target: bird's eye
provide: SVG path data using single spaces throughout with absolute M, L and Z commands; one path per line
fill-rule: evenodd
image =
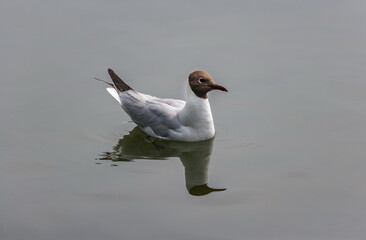
M 203 83 L 206 82 L 206 79 L 202 78 L 199 78 L 198 81 L 199 83 Z

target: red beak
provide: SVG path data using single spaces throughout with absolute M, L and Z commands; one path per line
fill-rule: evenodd
M 228 92 L 228 90 L 224 87 L 218 84 L 214 84 L 210 86 L 214 89 L 223 91 Z

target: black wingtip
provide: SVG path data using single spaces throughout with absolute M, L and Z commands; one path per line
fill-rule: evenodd
M 132 88 L 125 83 L 121 78 L 117 76 L 113 70 L 109 68 L 108 71 L 109 74 L 114 84 L 116 89 L 121 92 L 129 90 L 132 90 Z
M 113 74 L 115 75 L 114 71 L 112 69 L 108 68 L 108 72 L 110 75 Z

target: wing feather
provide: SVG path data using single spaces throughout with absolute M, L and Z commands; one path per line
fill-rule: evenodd
M 125 91 L 120 93 L 121 104 L 123 108 L 133 121 L 144 130 L 153 131 L 154 134 L 159 137 L 168 137 L 170 131 L 175 131 L 182 126 L 177 116 L 177 112 L 184 106 L 185 102 L 180 100 L 166 99 L 157 98 L 149 95 L 139 93 L 131 90 L 132 91 Z

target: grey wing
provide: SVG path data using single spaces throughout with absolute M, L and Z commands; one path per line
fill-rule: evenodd
M 159 98 L 145 94 L 139 93 L 142 97 L 149 100 L 149 101 L 153 101 L 163 103 L 175 108 L 179 108 L 180 109 L 184 107 L 185 103 L 185 101 L 181 100 L 173 99 L 163 98 Z
M 144 130 L 148 132 L 151 130 L 156 136 L 164 138 L 169 136 L 169 131 L 178 129 L 181 125 L 176 113 L 181 109 L 166 103 L 160 99 L 147 95 L 138 93 L 133 91 L 125 91 L 127 92 L 120 93 L 122 106 L 126 112 L 136 124 Z M 177 105 L 182 106 L 178 103 Z

